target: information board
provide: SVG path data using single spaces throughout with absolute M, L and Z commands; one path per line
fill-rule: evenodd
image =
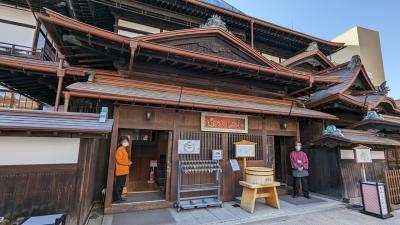
M 200 140 L 179 140 L 178 143 L 178 154 L 200 154 Z

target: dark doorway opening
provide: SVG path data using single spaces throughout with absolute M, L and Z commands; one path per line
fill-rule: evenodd
M 293 149 L 295 144 L 295 137 L 287 136 L 275 136 L 274 139 L 275 172 L 275 180 L 281 182 L 281 186 L 291 185 L 292 183 L 291 169 L 290 158 L 290 153 Z
M 135 129 L 121 129 L 119 133 L 122 136 L 128 137 L 131 143 L 128 152 L 130 158 L 133 163 L 130 168 L 130 172 L 125 185 L 124 192 L 128 202 L 141 202 L 165 200 L 167 177 L 166 169 L 169 144 L 169 131 Z

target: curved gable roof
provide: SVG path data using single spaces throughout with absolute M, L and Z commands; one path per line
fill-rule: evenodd
M 186 50 L 192 51 L 224 58 L 246 62 L 274 68 L 278 67 L 263 56 L 257 51 L 252 48 L 237 37 L 219 28 L 193 28 L 191 29 L 186 29 L 166 32 L 135 38 L 138 40 L 150 42 L 164 45 Z
M 288 59 L 281 63 L 281 65 L 288 67 L 291 67 L 296 65 L 309 58 L 314 58 L 326 64 L 328 68 L 331 68 L 335 66 L 320 50 L 316 50 L 312 51 L 306 51 L 292 57 Z
M 333 100 L 332 96 L 346 95 L 345 92 L 349 90 L 350 87 L 353 86 L 357 79 L 362 79 L 369 89 L 369 91 L 376 91 L 375 87 L 372 83 L 365 70 L 363 65 L 357 66 L 351 69 L 347 67 L 348 63 L 344 63 L 337 66 L 331 69 L 328 69 L 317 74 L 318 76 L 325 77 L 336 78 L 340 80 L 340 83 L 332 86 L 325 90 L 323 90 L 313 93 L 308 104 L 311 108 L 327 102 L 325 101 L 329 96 Z M 355 97 L 354 95 L 349 97 Z

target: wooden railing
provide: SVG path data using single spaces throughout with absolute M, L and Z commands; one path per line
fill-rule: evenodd
M 12 91 L 8 90 L 0 89 L 0 107 L 5 108 L 11 108 L 32 109 L 38 109 L 40 108 L 40 104 L 36 102 L 31 99 Z
M 388 196 L 392 209 L 400 209 L 400 170 L 386 170 L 385 173 L 385 177 L 388 195 Z
M 38 49 L 20 45 L 12 44 L 8 43 L 0 42 L 0 55 L 7 55 L 11 56 L 27 58 L 39 60 L 51 61 L 55 61 L 56 59 L 55 49 L 51 46 L 47 45 L 42 49 Z

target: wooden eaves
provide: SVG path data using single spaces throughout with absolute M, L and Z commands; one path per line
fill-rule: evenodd
M 104 30 L 80 22 L 48 10 L 46 10 L 47 15 L 41 14 L 37 14 L 39 19 L 46 24 L 54 24 L 83 32 L 113 41 L 118 42 L 130 47 L 133 52 L 142 48 L 163 52 L 170 54 L 176 54 L 181 56 L 190 57 L 194 59 L 208 61 L 217 64 L 223 64 L 234 67 L 248 69 L 266 73 L 273 74 L 291 79 L 296 79 L 305 81 L 309 84 L 313 82 L 320 83 L 326 83 L 331 84 L 332 82 L 336 83 L 337 79 L 324 79 L 318 78 L 312 79 L 312 75 L 288 70 L 286 69 L 277 70 L 275 65 L 271 68 L 265 66 L 261 66 L 249 63 L 241 62 L 218 57 L 214 57 L 207 55 L 162 45 L 139 39 L 132 39 Z M 229 38 L 234 39 L 231 35 L 221 30 L 221 33 Z M 199 32 L 202 32 L 202 29 L 195 29 Z M 184 32 L 185 31 L 179 31 L 175 33 Z M 170 32 L 166 32 L 166 34 Z

